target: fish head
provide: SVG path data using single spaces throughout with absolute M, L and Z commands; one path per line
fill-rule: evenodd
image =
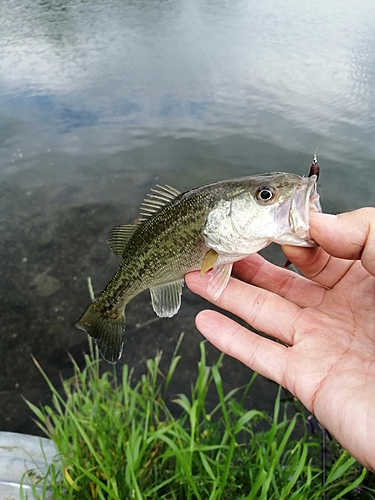
M 244 255 L 256 252 L 273 242 L 301 246 L 316 246 L 315 242 L 309 237 L 309 211 L 321 211 L 316 185 L 318 176 L 302 177 L 295 174 L 279 173 L 272 173 L 238 179 L 234 185 L 228 187 L 228 192 L 210 213 L 203 233 L 206 240 L 206 244 L 220 254 L 235 255 Z

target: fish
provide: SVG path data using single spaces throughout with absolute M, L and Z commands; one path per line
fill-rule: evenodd
M 146 289 L 150 290 L 152 307 L 159 317 L 173 317 L 180 308 L 185 273 L 200 270 L 202 274 L 209 273 L 208 293 L 213 300 L 218 299 L 228 283 L 233 263 L 261 250 L 272 242 L 307 247 L 316 245 L 309 235 L 309 211 L 321 211 L 316 173 L 306 177 L 290 173 L 274 172 L 214 182 L 182 192 L 168 185 L 155 187 L 141 205 L 141 217 L 137 223 L 117 226 L 109 232 L 107 242 L 111 250 L 123 259 L 105 288 L 90 304 L 77 322 L 76 327 L 84 331 L 94 339 L 101 354 L 109 363 L 116 363 L 122 354 L 125 334 L 125 307 L 135 297 Z

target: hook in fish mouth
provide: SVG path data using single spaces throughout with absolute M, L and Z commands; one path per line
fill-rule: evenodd
M 314 182 L 312 178 L 308 185 L 307 191 L 306 202 L 307 202 L 305 207 L 306 215 L 310 212 L 322 212 L 319 195 L 317 192 L 317 182 L 319 177 L 320 171 L 320 167 L 317 160 L 317 148 L 315 152 L 308 176 L 308 178 L 315 177 Z M 288 268 L 292 263 L 288 258 L 283 267 Z

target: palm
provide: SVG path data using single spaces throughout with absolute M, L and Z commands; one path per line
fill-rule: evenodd
M 369 452 L 373 454 L 372 447 L 375 437 L 375 288 L 375 278 L 362 267 L 362 262 L 338 259 L 329 256 L 321 249 L 296 249 L 288 248 L 289 256 L 309 279 L 270 264 L 257 254 L 235 264 L 234 273 L 238 279 L 231 278 L 227 288 L 217 302 L 220 307 L 232 312 L 255 328 L 282 342 L 277 343 L 253 333 L 226 317 L 212 311 L 204 311 L 197 316 L 197 325 L 204 335 L 220 349 L 240 360 L 253 369 L 282 385 L 294 394 L 337 438 L 350 452 L 369 467 L 374 467 L 375 461 L 365 462 Z M 195 291 L 206 297 L 207 278 L 191 275 L 186 278 L 189 286 Z
M 316 287 L 315 283 L 305 283 L 307 293 L 303 297 L 293 296 L 293 289 L 289 291 L 290 300 L 297 305 L 301 306 L 293 323 L 284 325 L 289 331 L 292 347 L 285 352 L 286 361 L 281 383 L 300 399 L 310 410 L 324 419 L 325 414 L 330 411 L 332 399 L 342 397 L 342 403 L 347 404 L 349 386 L 364 384 L 372 373 L 375 379 L 375 346 L 373 340 L 375 336 L 375 280 L 363 268 L 360 262 L 351 263 L 341 262 L 344 274 L 337 275 L 334 283 L 329 284 L 332 288 L 328 289 Z M 343 377 L 348 379 L 343 384 Z M 304 365 L 302 371 L 301 361 Z

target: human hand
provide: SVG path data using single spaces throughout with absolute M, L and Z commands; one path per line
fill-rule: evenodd
M 209 310 L 201 311 L 196 318 L 196 324 L 201 333 L 220 350 L 236 358 L 254 370 L 283 386 L 299 399 L 353 456 L 369 469 L 375 470 L 375 221 L 375 208 L 366 208 L 334 217 L 326 214 L 310 213 L 310 235 L 321 246 L 316 248 L 284 247 L 285 256 L 300 269 L 305 277 L 272 264 L 256 254 L 234 264 L 233 273 L 238 279 L 231 278 L 225 290 L 215 304 L 235 314 L 256 329 L 280 340 L 284 345 L 255 334 L 222 314 Z M 186 275 L 186 282 L 191 290 L 210 300 L 207 293 L 208 277 L 195 272 Z

